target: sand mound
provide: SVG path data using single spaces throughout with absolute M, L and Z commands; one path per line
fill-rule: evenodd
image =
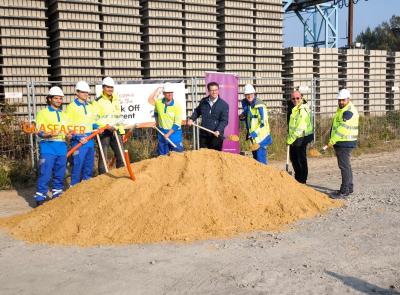
M 259 230 L 274 230 L 301 218 L 309 218 L 330 208 L 340 206 L 341 202 L 335 201 L 309 187 L 299 184 L 283 171 L 278 171 L 272 167 L 262 165 L 246 157 L 208 150 L 199 150 L 142 161 L 133 165 L 137 179 L 135 183 L 130 180 L 125 168 L 115 170 L 110 174 L 97 177 L 70 189 L 61 197 L 23 215 L 0 219 L 0 226 L 6 228 L 14 237 L 31 242 L 85 246 L 142 243 L 183 240 L 187 241 L 217 237 L 224 237 Z

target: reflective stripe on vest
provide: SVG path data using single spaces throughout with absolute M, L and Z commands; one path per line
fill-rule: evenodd
M 313 134 L 313 128 L 311 118 L 311 114 L 310 110 L 306 104 L 302 104 L 299 106 L 293 108 L 290 116 L 289 127 L 288 138 L 287 143 L 292 144 L 296 139 L 307 136 Z
M 172 128 L 174 124 L 180 127 L 181 125 L 181 110 L 179 105 L 174 99 L 170 105 L 166 105 L 164 99 L 160 99 L 156 101 L 155 108 L 155 113 L 157 113 L 159 126 L 164 129 L 170 129 Z
M 268 113 L 267 108 L 264 102 L 263 102 L 257 98 L 256 99 L 256 100 L 253 108 L 250 104 L 249 106 L 249 110 L 247 114 L 247 120 L 249 128 L 249 133 L 255 132 L 258 136 L 253 140 L 257 143 L 259 143 L 265 139 L 270 133 L 270 129 L 268 121 Z M 264 117 L 264 122 L 260 121 L 262 120 L 261 115 L 259 111 L 259 107 L 263 109 Z M 262 128 L 261 125 L 263 122 L 264 126 Z
M 353 141 L 357 140 L 358 136 L 358 131 L 359 115 L 357 110 L 351 102 L 341 110 L 339 107 L 333 119 L 332 128 L 330 139 L 330 144 L 334 145 L 336 142 Z M 344 121 L 343 118 L 343 112 L 349 111 L 354 114 L 351 119 Z

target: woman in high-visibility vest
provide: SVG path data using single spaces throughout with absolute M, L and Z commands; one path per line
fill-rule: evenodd
M 62 101 L 64 95 L 60 87 L 54 86 L 49 91 L 47 98 L 48 106 L 37 113 L 36 120 L 36 128 L 39 139 L 39 174 L 36 193 L 34 197 L 37 207 L 41 205 L 47 200 L 50 181 L 52 177 L 52 199 L 59 197 L 63 193 L 67 159 L 67 144 L 66 142 L 68 121 L 65 113 L 61 111 Z
M 87 102 L 90 92 L 90 88 L 87 82 L 83 81 L 79 81 L 76 85 L 76 98 L 66 107 L 66 112 L 71 124 L 73 124 L 77 130 L 72 136 L 71 141 L 71 148 L 82 142 L 82 147 L 73 153 L 72 158 L 71 183 L 69 184 L 72 186 L 78 183 L 82 180 L 87 180 L 92 177 L 94 164 L 95 152 L 95 146 L 93 138 L 87 142 L 86 137 L 90 135 L 95 127 L 96 129 L 98 124 L 95 124 L 96 116 L 94 107 Z
M 289 122 L 289 128 L 288 132 L 287 143 L 290 147 L 290 158 L 295 174 L 295 178 L 298 182 L 306 184 L 308 174 L 307 151 L 307 146 L 313 139 L 313 127 L 311 117 L 311 112 L 306 102 L 302 98 L 300 91 L 294 91 L 291 95 L 291 99 L 294 106 L 291 111 Z
M 256 93 L 254 88 L 251 84 L 247 84 L 244 88 L 245 99 L 242 100 L 243 112 L 240 116 L 240 119 L 245 121 L 248 134 L 248 138 L 254 143 L 259 145 L 259 149 L 252 151 L 254 159 L 261 163 L 266 164 L 268 163 L 267 156 L 267 146 L 272 144 L 272 138 L 270 132 L 270 128 L 268 120 L 268 114 L 266 106 L 264 102 L 256 97 Z

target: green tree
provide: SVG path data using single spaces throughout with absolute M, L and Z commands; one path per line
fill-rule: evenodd
M 400 51 L 400 16 L 393 15 L 389 21 L 383 23 L 372 30 L 368 27 L 365 31 L 361 32 L 356 38 L 356 42 L 360 42 L 364 45 L 366 49 L 375 50 Z

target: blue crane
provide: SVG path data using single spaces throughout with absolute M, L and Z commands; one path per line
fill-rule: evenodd
M 304 26 L 304 46 L 315 47 L 337 48 L 339 43 L 339 15 L 338 15 L 340 3 L 342 1 L 334 0 L 283 0 L 283 9 L 284 13 L 295 13 Z

